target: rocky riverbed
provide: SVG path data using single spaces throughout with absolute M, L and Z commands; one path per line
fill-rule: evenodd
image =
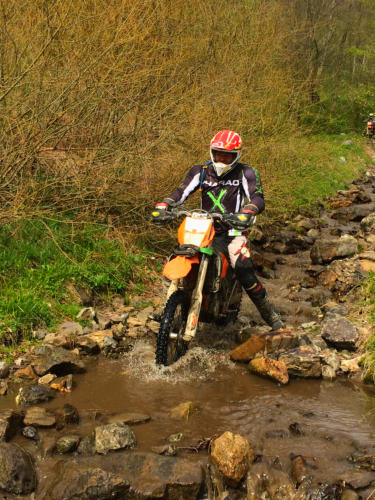
M 252 230 L 253 258 L 261 278 L 287 324 L 284 330 L 269 332 L 251 303 L 245 298 L 238 322 L 220 331 L 204 325 L 189 353 L 174 366 L 160 369 L 154 365 L 154 346 L 159 324 L 152 319 L 160 304 L 141 309 L 136 301 L 128 307 L 119 296 L 108 307 L 99 307 L 90 302 L 90 294 L 75 290 L 84 305 L 79 315 L 87 326 L 71 321 L 63 322 L 55 333 L 33 332 L 41 343 L 9 366 L 0 362 L 0 484 L 1 498 L 69 499 L 81 498 L 252 499 L 371 499 L 375 489 L 375 391 L 372 385 L 364 385 L 361 348 L 374 327 L 366 322 L 365 306 L 360 302 L 359 287 L 366 274 L 375 270 L 375 167 L 369 170 L 347 190 L 338 192 L 330 202 L 331 210 L 319 203 L 312 217 L 303 214 L 267 227 L 260 226 Z

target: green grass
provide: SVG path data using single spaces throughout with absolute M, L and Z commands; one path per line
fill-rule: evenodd
M 365 350 L 365 357 L 363 362 L 364 368 L 364 380 L 368 382 L 375 382 L 375 328 L 373 333 L 368 339 L 366 343 Z M 369 319 L 370 323 L 375 324 L 375 273 L 370 273 L 362 287 L 362 293 L 364 298 L 365 304 L 369 304 Z
M 106 232 L 107 228 L 91 224 L 77 226 L 62 220 L 51 221 L 43 220 L 23 220 L 0 227 L 0 337 L 6 335 L 16 338 L 20 333 L 24 337 L 29 337 L 31 328 L 42 327 L 50 328 L 65 318 L 74 318 L 80 308 L 79 304 L 72 304 L 72 300 L 66 287 L 68 283 L 83 285 L 96 292 L 110 294 L 114 292 L 125 294 L 130 282 L 141 284 L 144 277 L 143 267 L 146 255 L 141 252 L 133 253 L 125 250 L 118 240 L 109 238 Z

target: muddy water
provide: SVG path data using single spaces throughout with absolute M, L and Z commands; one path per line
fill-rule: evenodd
M 195 453 L 192 449 L 203 438 L 209 438 L 228 430 L 245 436 L 258 454 L 280 463 L 282 468 L 289 472 L 292 454 L 302 454 L 307 462 L 309 473 L 319 481 L 331 481 L 361 475 L 345 457 L 372 444 L 375 436 L 375 390 L 343 379 L 332 383 L 315 380 L 293 380 L 285 387 L 249 374 L 245 366 L 233 364 L 229 359 L 227 351 L 200 347 L 194 348 L 172 368 L 162 369 L 156 368 L 153 361 L 153 346 L 145 341 L 138 341 L 133 351 L 120 360 L 90 361 L 87 374 L 75 376 L 76 388 L 70 393 L 60 395 L 47 406 L 56 410 L 68 402 L 77 407 L 82 417 L 79 434 L 86 435 L 96 426 L 103 422 L 109 413 L 142 412 L 151 415 L 151 422 L 132 426 L 137 438 L 139 451 L 150 451 L 151 447 L 165 443 L 171 434 L 182 433 L 184 437 L 177 444 L 180 456 L 188 456 L 193 460 L 201 460 L 206 452 Z M 57 457 L 51 457 L 48 450 L 58 437 L 68 433 L 66 428 L 60 432 L 53 430 L 40 431 L 41 441 L 38 446 L 20 436 L 15 440 L 39 458 L 39 469 L 47 474 Z M 192 401 L 196 407 L 187 419 L 177 420 L 172 418 L 170 412 L 173 407 L 184 401 Z M 13 393 L 1 400 L 1 407 L 15 407 Z M 297 427 L 298 435 L 292 430 Z

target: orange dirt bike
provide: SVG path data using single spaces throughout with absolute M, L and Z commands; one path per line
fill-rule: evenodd
M 372 139 L 374 136 L 375 132 L 374 127 L 374 123 L 371 119 L 367 121 L 366 128 L 366 135 L 368 139 Z
M 180 216 L 186 216 L 178 230 L 178 245 L 174 250 L 163 270 L 163 274 L 170 282 L 167 297 L 167 301 L 161 317 L 156 349 L 156 363 L 162 365 L 169 365 L 175 362 L 186 353 L 190 341 L 195 337 L 199 322 L 213 323 L 217 325 L 225 325 L 231 322 L 235 322 L 240 308 L 242 289 L 225 255 L 215 250 L 211 245 L 215 234 L 214 225 L 214 220 L 220 220 L 229 227 L 229 234 L 235 236 L 242 234 L 245 222 L 250 227 L 255 221 L 255 217 L 249 218 L 243 214 L 212 214 L 201 210 L 189 211 L 176 209 L 169 211 L 162 210 L 152 212 L 153 222 L 160 223 L 174 220 Z M 242 225 L 241 230 L 237 228 Z

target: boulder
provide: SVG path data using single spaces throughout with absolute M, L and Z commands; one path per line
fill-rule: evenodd
M 346 234 L 337 239 L 327 240 L 329 239 L 320 239 L 316 240 L 310 251 L 310 257 L 313 264 L 321 264 L 328 263 L 335 259 L 351 256 L 356 253 L 358 245 L 357 240 L 352 236 Z
M 284 362 L 265 357 L 260 357 L 254 359 L 250 361 L 248 367 L 251 373 L 254 373 L 271 379 L 282 384 L 287 384 L 289 380 L 288 371 L 286 366 Z
M 16 397 L 16 403 L 21 406 L 30 406 L 49 401 L 49 400 L 54 398 L 55 394 L 48 386 L 38 384 L 25 387 L 21 387 Z
M 374 234 L 375 232 L 375 212 L 370 214 L 361 220 L 360 225 L 362 230 L 365 234 L 370 233 Z
M 304 345 L 297 348 L 289 350 L 281 354 L 278 359 L 286 365 L 288 373 L 291 376 L 307 378 L 317 378 L 322 375 L 320 357 L 316 352 L 314 348 L 308 345 Z
M 8 493 L 16 495 L 24 495 L 29 494 L 35 490 L 37 478 L 30 456 L 21 448 L 15 445 L 8 443 L 0 443 L 0 489 Z
M 45 427 L 51 427 L 55 425 L 56 419 L 55 415 L 50 412 L 46 409 L 41 407 L 33 407 L 25 411 L 26 413 L 24 419 L 24 423 L 26 426 Z
M 37 375 L 41 376 L 47 373 L 53 373 L 59 376 L 61 376 L 76 372 L 81 372 L 85 371 L 85 365 L 79 358 L 77 355 L 62 348 L 49 345 L 42 345 L 35 348 L 31 363 Z
M 97 427 L 95 430 L 95 448 L 97 453 L 101 454 L 105 454 L 113 450 L 128 448 L 135 448 L 137 443 L 134 433 L 129 426 L 123 423 L 114 423 Z
M 77 435 L 65 435 L 67 436 L 63 436 L 57 440 L 55 446 L 57 453 L 63 454 L 65 453 L 69 453 L 73 451 L 75 451 L 78 446 L 80 439 L 81 438 Z
M 213 441 L 211 445 L 211 456 L 228 483 L 236 486 L 247 473 L 250 465 L 254 460 L 254 452 L 245 438 L 238 434 L 234 434 L 228 431 Z
M 22 424 L 23 417 L 22 413 L 17 412 L 12 410 L 2 410 L 0 413 L 0 442 L 10 440 L 13 436 L 20 428 Z
M 41 498 L 52 500 L 76 500 L 80 498 L 87 500 L 103 500 L 113 498 L 130 498 L 126 494 L 129 489 L 129 486 L 126 480 L 118 475 L 104 470 L 98 467 L 82 465 L 76 462 L 66 462 L 59 467 L 59 474 L 55 482 Z
M 253 335 L 245 342 L 239 346 L 236 347 L 230 354 L 230 358 L 234 361 L 238 361 L 247 362 L 254 358 L 255 354 L 262 351 L 265 355 L 282 350 L 289 349 L 298 345 L 299 341 L 297 333 L 290 329 L 281 329 L 272 332 L 262 333 Z
M 350 321 L 343 317 L 339 316 L 324 321 L 322 331 L 322 337 L 328 345 L 340 350 L 355 350 L 359 337 L 359 331 Z
M 5 362 L 1 361 L 0 364 L 0 379 L 3 379 L 8 377 L 9 373 L 9 365 Z

